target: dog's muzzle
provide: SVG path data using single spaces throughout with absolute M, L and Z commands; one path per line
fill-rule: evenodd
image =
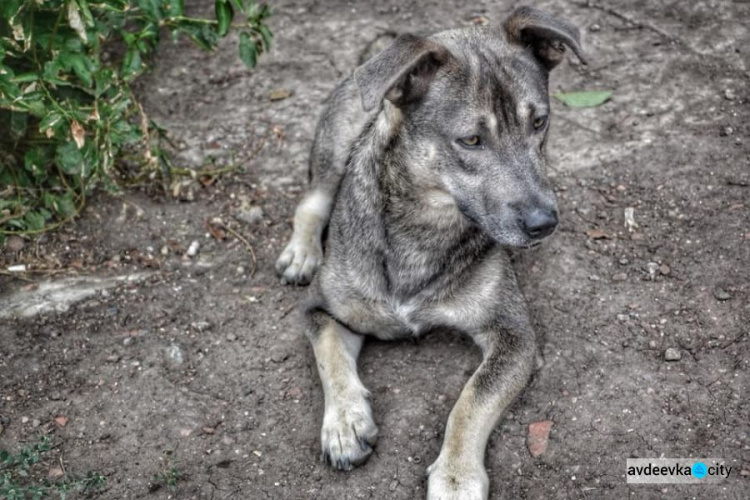
M 530 240 L 540 240 L 550 235 L 555 229 L 558 223 L 558 218 L 557 211 L 554 209 L 536 207 L 523 211 L 519 220 L 519 224 Z

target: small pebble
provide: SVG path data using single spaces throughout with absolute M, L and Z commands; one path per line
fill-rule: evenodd
M 528 427 L 527 444 L 530 453 L 533 457 L 537 457 L 545 453 L 547 449 L 549 436 L 553 422 L 548 420 L 530 423 Z
M 613 274 L 612 279 L 614 281 L 619 282 L 627 280 L 627 274 L 625 273 L 618 273 L 614 275 Z
M 619 259 L 619 264 L 624 266 L 629 264 L 629 260 L 628 259 L 623 257 L 624 258 Z
M 681 359 L 682 355 L 679 349 L 673 348 L 667 348 L 664 353 L 664 359 L 667 361 L 677 361 Z
M 262 220 L 264 216 L 264 210 L 259 206 L 250 206 L 250 207 L 235 214 L 235 218 L 241 221 L 251 225 L 256 223 Z
M 184 363 L 184 354 L 182 349 L 176 344 L 173 344 L 166 348 L 165 353 L 169 361 L 170 361 L 175 365 L 180 365 Z
M 190 257 L 195 257 L 198 253 L 200 249 L 200 243 L 196 240 L 194 240 L 189 246 L 186 254 Z
M 269 101 L 278 101 L 286 99 L 293 95 L 293 90 L 280 88 L 272 90 L 269 94 Z
M 627 321 L 629 317 L 628 315 L 622 314 L 618 314 L 617 317 L 618 320 L 622 322 Z
M 212 327 L 211 323 L 209 321 L 203 320 L 204 321 L 200 321 L 192 322 L 190 326 L 195 330 L 200 333 L 202 333 L 211 329 Z
M 667 265 L 666 264 L 662 264 L 659 268 L 659 272 L 663 275 L 669 275 L 671 272 L 671 268 Z
M 289 355 L 288 353 L 283 351 L 279 349 L 274 349 L 274 350 L 271 354 L 270 359 L 275 363 L 281 363 L 288 359 Z
M 718 289 L 714 291 L 714 296 L 717 300 L 721 301 L 725 301 L 731 299 L 731 294 L 726 290 L 722 289 Z
M 237 336 L 233 333 L 229 333 L 226 337 L 229 342 L 233 342 L 237 340 Z
M 733 134 L 734 130 L 731 126 L 725 126 L 721 131 L 720 135 L 726 137 L 726 136 L 730 136 Z
M 593 32 L 597 32 L 601 30 L 601 26 L 597 24 L 592 24 L 589 29 L 589 31 Z
M 724 96 L 726 100 L 732 101 L 736 99 L 736 95 L 734 91 L 733 90 L 728 88 L 724 92 Z
M 5 246 L 6 250 L 11 253 L 15 253 L 19 252 L 24 249 L 25 244 L 24 240 L 20 237 L 16 235 L 11 235 L 7 240 Z

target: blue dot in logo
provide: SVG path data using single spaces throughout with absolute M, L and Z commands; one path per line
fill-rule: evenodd
M 705 464 L 701 462 L 696 462 L 691 469 L 691 475 L 694 477 L 699 479 L 705 477 L 707 474 L 707 468 Z

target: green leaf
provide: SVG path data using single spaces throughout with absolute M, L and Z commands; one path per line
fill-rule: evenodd
M 26 83 L 36 81 L 39 79 L 39 74 L 32 72 L 24 73 L 15 76 L 10 80 L 15 83 Z
M 79 7 L 83 16 L 84 20 L 89 27 L 94 27 L 94 21 L 93 16 L 89 8 L 87 0 L 77 0 L 78 7 Z
M 168 11 L 170 16 L 175 17 L 184 15 L 184 0 L 169 0 L 169 7 Z
M 258 29 L 264 41 L 265 51 L 269 51 L 271 47 L 273 36 L 269 28 L 265 25 L 261 25 Z
M 111 87 L 115 81 L 115 75 L 113 71 L 107 68 L 103 68 L 96 72 L 93 76 L 95 84 L 95 96 L 99 97 Z
M 59 166 L 66 174 L 73 175 L 80 175 L 82 171 L 84 162 L 83 154 L 77 147 L 74 141 L 69 141 L 57 147 L 56 152 L 56 161 Z
M 47 177 L 47 171 L 46 167 L 50 158 L 45 147 L 35 147 L 28 150 L 24 156 L 24 168 L 31 173 L 38 181 L 43 180 Z
M 213 49 L 218 42 L 219 37 L 217 31 L 211 26 L 199 23 L 188 22 L 186 21 L 181 23 L 179 29 L 190 37 L 201 49 L 209 51 Z
M 15 99 L 22 93 L 18 85 L 4 78 L 0 74 L 0 99 L 7 99 L 9 102 Z
M 87 87 L 91 87 L 93 83 L 91 73 L 91 68 L 93 65 L 89 59 L 85 55 L 78 53 L 65 52 L 59 55 L 60 64 L 68 71 L 72 71 Z
M 40 91 L 31 91 L 24 94 L 23 99 L 15 101 L 17 107 L 22 108 L 39 118 L 46 115 L 48 107 L 46 100 L 46 95 Z
M 55 111 L 50 111 L 41 121 L 39 127 L 40 132 L 50 135 L 47 131 L 48 129 L 51 130 L 51 135 L 53 136 L 58 134 L 63 128 L 67 129 L 67 122 L 59 112 Z
M 217 34 L 222 37 L 226 36 L 234 16 L 234 12 L 232 6 L 225 0 L 215 0 L 215 12 L 218 25 L 217 30 Z
M 245 0 L 230 0 L 236 9 L 240 12 L 244 14 L 245 12 Z
M 240 57 L 243 62 L 249 69 L 253 69 L 257 63 L 257 48 L 249 33 L 245 32 L 240 33 L 239 52 Z
M 0 19 L 7 21 L 13 19 L 20 9 L 23 3 L 23 0 L 2 0 L 0 3 Z
M 122 71 L 125 76 L 126 80 L 132 79 L 141 70 L 142 66 L 142 62 L 140 53 L 136 48 L 132 48 L 126 52 L 123 62 L 123 67 Z
M 66 193 L 66 195 L 57 198 L 54 203 L 52 208 L 63 218 L 66 218 L 76 213 L 76 209 L 75 204 L 72 199 L 72 193 Z
M 560 93 L 552 94 L 553 97 L 567 106 L 574 108 L 581 108 L 596 107 L 601 105 L 607 101 L 613 95 L 613 91 L 577 91 L 579 92 Z
M 11 127 L 10 131 L 13 138 L 18 139 L 22 138 L 25 134 L 28 126 L 28 113 L 12 111 L 11 114 Z
M 24 217 L 24 221 L 28 230 L 36 231 L 41 230 L 44 228 L 46 220 L 44 215 L 38 211 L 29 211 Z M 19 474 L 26 471 L 18 471 Z

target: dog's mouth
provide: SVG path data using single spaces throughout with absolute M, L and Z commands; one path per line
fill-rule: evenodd
M 463 212 L 466 217 L 497 243 L 502 246 L 524 250 L 538 247 L 554 233 L 554 228 L 552 231 L 542 235 L 538 234 L 529 234 L 529 231 L 524 230 L 524 227 L 515 220 L 504 219 L 500 214 L 494 216 L 489 214 L 477 214 L 465 209 Z

